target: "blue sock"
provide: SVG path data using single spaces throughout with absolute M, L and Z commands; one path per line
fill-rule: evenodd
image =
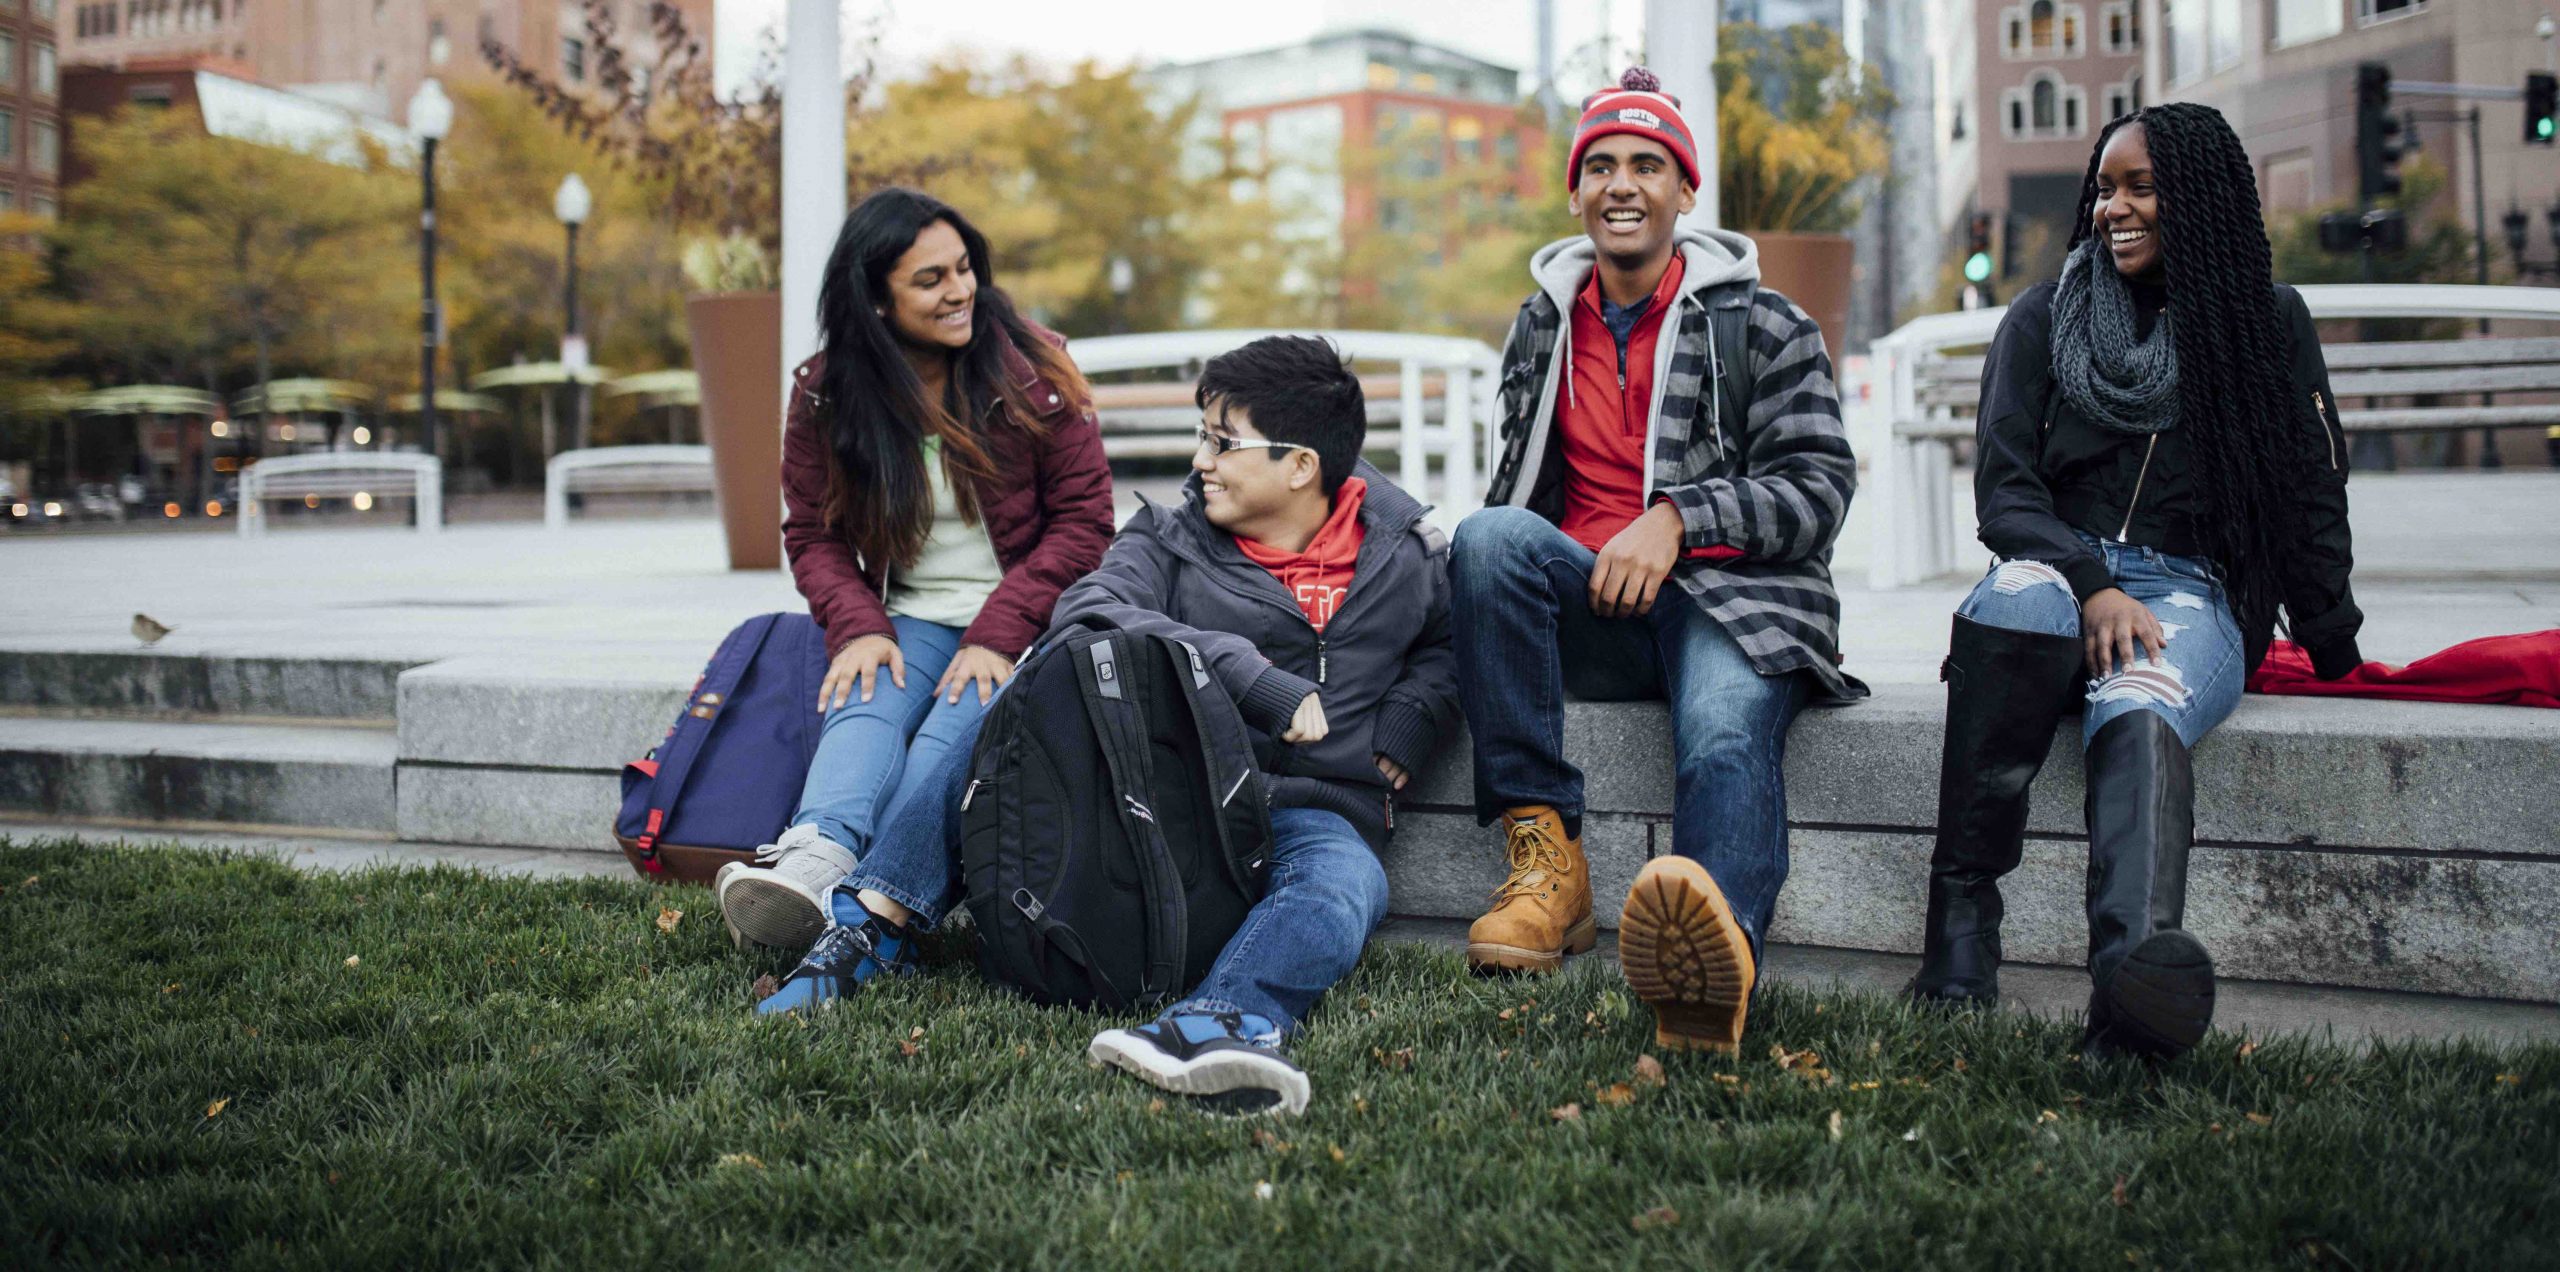
M 875 917 L 860 903 L 855 889 L 840 885 L 832 891 L 830 899 L 832 916 L 839 926 L 857 927 Z

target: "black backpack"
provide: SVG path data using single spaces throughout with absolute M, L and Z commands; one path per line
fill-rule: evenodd
M 1270 838 L 1265 779 L 1255 764 L 1247 726 L 1194 647 L 1170 638 L 1115 630 L 1071 635 L 1043 649 L 1020 669 L 983 724 L 958 814 L 959 853 L 968 906 L 979 933 L 979 961 L 988 978 L 1037 1002 L 1122 1009 L 1162 1005 L 1199 982 L 1265 889 Z

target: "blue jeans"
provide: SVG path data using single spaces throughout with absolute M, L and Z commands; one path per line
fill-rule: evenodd
M 1460 525 L 1452 548 L 1453 625 L 1463 705 L 1473 741 L 1476 813 L 1483 822 L 1512 806 L 1553 806 L 1578 836 L 1584 805 L 1583 774 L 1564 756 L 1564 695 L 1593 700 L 1666 699 L 1671 709 L 1675 784 L 1673 851 L 1706 867 L 1758 948 L 1789 868 L 1783 763 L 1786 732 L 1811 693 L 1804 675 L 1763 676 L 1721 626 L 1669 580 L 1646 616 L 1612 619 L 1592 613 L 1587 590 L 1597 555 L 1525 508 L 1497 507 L 1475 512 Z
M 2107 542 L 2084 532 L 2078 537 L 2097 554 L 2122 590 L 2154 612 L 2167 641 L 2157 662 L 2139 653 L 2134 664 L 2089 682 L 2083 724 L 2083 746 L 2104 725 L 2132 711 L 2147 710 L 2165 717 L 2190 749 L 2234 711 L 2245 686 L 2244 645 L 2217 570 L 2203 559 L 2165 554 L 2151 548 Z M 1958 607 L 1959 615 L 1988 626 L 2076 638 L 2081 632 L 2081 606 L 2061 572 L 2039 562 L 1999 562 Z
M 958 703 L 936 700 L 934 686 L 959 649 L 961 630 L 905 617 L 891 620 L 905 668 L 906 688 L 900 689 L 882 666 L 871 701 L 861 702 L 859 688 L 827 716 L 793 824 L 815 824 L 829 839 L 861 856 L 871 851 L 879 828 L 902 817 L 904 809 L 934 789 L 927 780 L 947 754 L 957 751 L 964 766 L 983 709 L 973 684 L 964 688 Z
M 1294 1033 L 1322 994 L 1353 970 L 1373 929 L 1387 916 L 1388 882 L 1380 861 L 1348 821 L 1333 812 L 1301 808 L 1275 808 L 1270 816 L 1273 837 L 1268 890 L 1223 948 L 1204 981 L 1162 1015 L 1235 1011 L 1272 1021 L 1283 1034 Z

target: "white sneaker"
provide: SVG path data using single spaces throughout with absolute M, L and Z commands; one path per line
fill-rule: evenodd
M 715 877 L 715 891 L 723 917 L 737 939 L 792 950 L 806 950 L 831 921 L 828 893 L 853 871 L 859 860 L 850 850 L 830 840 L 816 826 L 804 824 L 788 828 L 775 843 L 758 848 L 756 863 L 733 862 L 723 866 Z

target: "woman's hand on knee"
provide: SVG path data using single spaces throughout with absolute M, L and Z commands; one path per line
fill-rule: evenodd
M 1007 682 L 1013 673 L 1015 663 L 1003 655 L 980 646 L 963 646 L 955 655 L 936 686 L 936 698 L 957 704 L 961 695 L 974 681 L 981 706 L 990 701 L 994 690 Z
M 861 701 L 872 701 L 881 666 L 889 668 L 889 677 L 896 687 L 904 689 L 906 684 L 903 656 L 894 638 L 875 634 L 860 637 L 846 645 L 832 660 L 822 681 L 817 710 L 823 714 L 842 707 L 858 685 Z
M 2082 606 L 2082 632 L 2086 665 L 2092 677 L 2103 678 L 2121 668 L 2129 669 L 2137 660 L 2138 653 L 2156 661 L 2165 650 L 2166 638 L 2156 617 L 2148 607 L 2118 588 L 2106 588 L 2092 594 Z

